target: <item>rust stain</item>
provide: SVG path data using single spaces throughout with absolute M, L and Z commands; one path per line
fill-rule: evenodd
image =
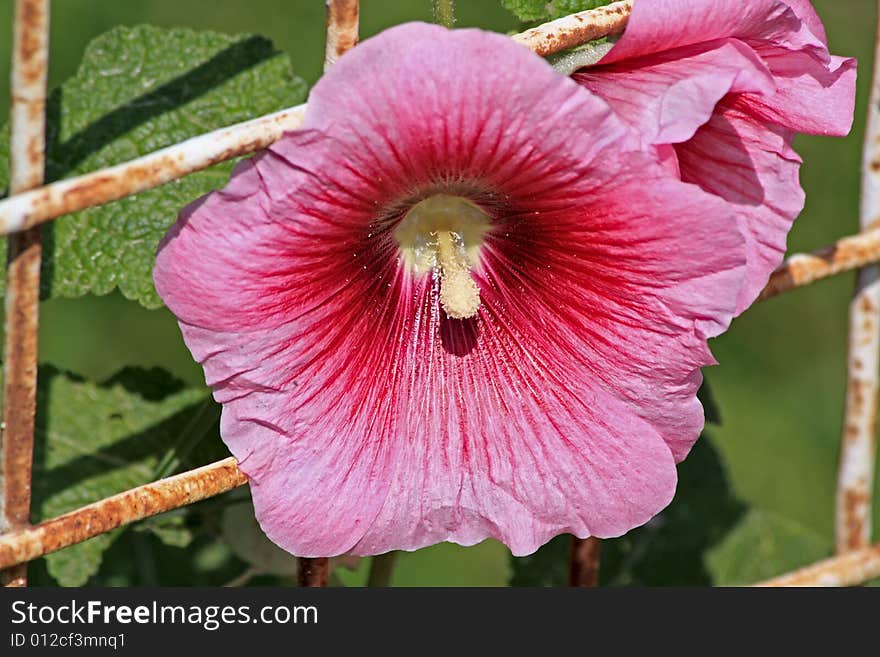
M 852 379 L 849 384 L 850 401 L 851 411 L 851 416 L 858 419 L 864 415 L 864 411 L 866 399 L 866 390 L 867 384 L 859 379 Z
M 860 437 L 860 433 L 859 428 L 851 424 L 847 424 L 845 427 L 844 432 L 845 437 L 848 443 L 853 444 L 857 443 Z
M 855 487 L 844 490 L 843 501 L 844 522 L 846 529 L 845 550 L 855 550 L 867 546 L 867 537 L 865 536 L 866 522 L 865 510 L 869 504 L 870 496 L 863 487 Z
M 359 26 L 359 2 L 355 0 L 329 0 L 327 4 L 327 30 L 328 50 L 335 61 L 350 49 L 357 45 L 359 38 L 358 34 Z
M 17 53 L 20 63 L 17 72 L 22 82 L 29 86 L 35 86 L 42 85 L 46 75 L 46 26 L 48 18 L 45 0 L 19 0 L 16 16 Z

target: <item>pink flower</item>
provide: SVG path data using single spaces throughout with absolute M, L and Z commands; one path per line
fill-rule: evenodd
M 222 436 L 249 477 L 259 522 L 272 540 L 299 556 L 379 553 L 449 541 L 468 545 L 496 536 L 516 554 L 530 553 L 557 533 L 613 537 L 645 522 L 668 504 L 675 490 L 676 468 L 700 433 L 704 416 L 695 395 L 702 366 L 713 362 L 705 340 L 727 328 L 744 272 L 743 243 L 726 203 L 672 176 L 602 101 L 508 38 L 475 30 L 450 31 L 420 23 L 389 29 L 346 55 L 312 90 L 304 127 L 236 168 L 229 185 L 187 207 L 160 247 L 155 270 L 156 288 L 180 321 L 184 337 L 222 405 Z
M 787 233 L 805 203 L 798 179 L 800 159 L 790 146 L 795 132 L 843 136 L 849 131 L 853 118 L 856 60 L 829 56 L 823 25 L 807 0 L 636 0 L 625 34 L 595 68 L 583 69 L 573 76 L 579 83 L 607 100 L 622 118 L 641 132 L 644 143 L 657 146 L 684 179 L 730 202 L 746 236 L 748 257 L 747 278 L 737 305 L 737 315 L 752 303 L 784 256 Z

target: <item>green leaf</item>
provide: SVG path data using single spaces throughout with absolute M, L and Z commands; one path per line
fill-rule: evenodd
M 531 22 L 552 20 L 566 15 L 610 4 L 614 0 L 502 0 L 502 5 L 517 16 L 521 20 L 525 22 Z
M 506 9 L 515 14 L 521 21 L 528 22 L 539 21 L 548 14 L 550 2 L 543 0 L 502 0 L 501 4 Z
M 704 553 L 721 542 L 743 513 L 744 507 L 731 492 L 722 463 L 712 443 L 704 436 L 699 440 L 686 460 L 678 466 L 679 480 L 676 496 L 670 506 L 644 526 L 633 530 L 619 539 L 603 540 L 601 547 L 600 580 L 603 585 L 708 585 L 713 582 L 704 562 Z M 556 537 L 531 557 L 513 558 L 513 576 L 510 584 L 521 586 L 561 586 L 566 582 L 570 536 Z
M 153 533 L 165 546 L 185 548 L 192 543 L 194 536 L 193 531 L 187 525 L 184 513 L 169 512 L 161 515 L 146 519 L 133 526 L 134 531 Z
M 705 423 L 710 424 L 721 425 L 722 422 L 720 410 L 716 399 L 712 391 L 708 381 L 704 379 L 697 393 L 698 398 L 704 409 Z
M 200 134 L 303 102 L 307 85 L 293 74 L 288 58 L 263 37 L 140 26 L 115 28 L 94 40 L 87 49 L 78 74 L 50 96 L 47 109 L 47 179 L 53 180 L 92 171 L 132 159 Z M 43 296 L 47 297 L 77 297 L 88 293 L 106 294 L 117 288 L 126 296 L 150 308 L 161 307 L 151 276 L 156 246 L 183 207 L 200 196 L 225 184 L 234 163 L 227 162 L 147 192 L 56 220 L 44 228 Z M 8 131 L 4 130 L 0 145 L 0 190 L 7 186 Z
M 193 415 L 209 394 L 206 388 L 188 388 L 162 370 L 127 368 L 103 384 L 94 384 L 51 368 L 42 368 L 40 374 L 33 482 L 33 509 L 38 521 L 50 518 L 133 487 L 150 482 L 162 454 L 183 438 Z M 122 530 L 117 530 L 45 557 L 49 572 L 61 585 L 82 586 L 100 567 L 103 554 Z
M 807 565 L 830 556 L 832 549 L 831 541 L 816 532 L 788 519 L 763 510 L 752 509 L 728 535 L 725 540 L 707 554 L 706 562 L 716 585 L 741 585 L 755 583 Z
M 568 561 L 572 536 L 565 534 L 554 538 L 531 555 L 523 557 L 511 557 L 512 572 L 510 582 L 510 586 L 523 587 L 554 587 L 565 586 L 567 581 Z
M 229 505 L 223 513 L 222 524 L 222 536 L 225 543 L 237 557 L 250 564 L 256 572 L 294 578 L 297 572 L 297 558 L 276 545 L 264 534 L 255 517 L 255 511 L 249 498 L 243 498 L 236 504 Z

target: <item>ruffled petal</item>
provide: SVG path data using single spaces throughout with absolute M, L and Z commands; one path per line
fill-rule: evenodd
M 856 89 L 857 63 L 855 59 L 832 56 L 828 61 L 822 61 L 811 53 L 793 53 L 777 48 L 765 46 L 758 49 L 760 56 L 772 72 L 776 87 L 775 93 L 753 97 L 749 99 L 753 114 L 767 122 L 783 126 L 800 133 L 834 136 L 843 136 L 849 133 L 853 119 Z
M 751 96 L 730 97 L 720 104 L 715 115 L 690 141 L 675 146 L 682 178 L 731 203 L 746 237 L 748 274 L 737 305 L 737 314 L 746 309 L 762 290 L 774 268 L 782 261 L 786 248 L 786 238 L 792 223 L 803 208 L 804 194 L 798 178 L 801 161 L 790 145 L 793 134 L 784 128 L 768 125 L 754 114 Z
M 828 55 L 823 35 L 817 32 L 815 16 L 808 14 L 799 6 L 800 13 L 781 0 L 651 0 L 638 0 L 634 5 L 625 33 L 600 63 L 607 64 L 686 46 L 708 43 L 718 39 L 737 38 L 753 44 L 774 44 L 791 51 L 809 51 L 827 59 Z
M 795 13 L 806 25 L 821 42 L 827 44 L 827 35 L 823 23 L 813 7 L 811 0 L 784 0 L 785 4 L 789 5 Z
M 599 64 L 578 74 L 574 77 L 613 103 L 616 108 L 656 139 L 660 109 L 669 105 L 668 115 L 681 115 L 680 123 L 691 125 L 694 117 L 707 117 L 707 105 L 727 84 L 729 93 L 752 93 L 761 97 L 753 99 L 755 115 L 798 132 L 841 136 L 850 132 L 855 100 L 856 60 L 829 55 L 822 24 L 809 2 L 768 0 L 744 3 L 739 0 L 653 0 L 636 3 L 625 34 Z M 656 143 L 678 143 L 688 138 L 685 130 L 659 137 Z M 718 51 L 714 57 L 700 54 L 733 42 L 739 44 L 737 55 Z M 737 85 L 731 83 L 737 67 L 744 71 Z M 755 75 L 756 68 L 767 80 Z
M 573 79 L 606 100 L 624 120 L 638 130 L 647 144 L 655 145 L 679 143 L 688 139 L 711 117 L 717 103 L 727 94 L 749 92 L 772 94 L 774 90 L 773 77 L 753 49 L 738 40 L 728 39 L 714 44 L 680 48 L 675 51 L 655 54 L 584 69 L 573 75 Z
M 786 235 L 805 200 L 798 179 L 800 160 L 790 147 L 794 132 L 844 136 L 851 128 L 855 100 L 856 60 L 830 56 L 821 23 L 809 3 L 766 0 L 744 3 L 739 0 L 656 0 L 637 2 L 625 34 L 598 66 L 578 72 L 574 78 L 607 100 L 658 149 L 672 171 L 676 164 L 682 179 L 731 202 L 748 243 L 748 276 L 738 304 L 738 313 L 746 309 L 784 255 Z M 663 130 L 666 98 L 680 86 L 686 93 L 680 104 L 691 109 L 677 112 L 679 130 Z M 743 79 L 732 78 L 732 70 L 745 65 L 721 50 L 720 43 L 729 49 L 733 43 L 760 63 L 746 65 Z M 677 158 L 669 158 L 668 145 L 673 144 Z M 683 129 L 690 124 L 696 132 Z

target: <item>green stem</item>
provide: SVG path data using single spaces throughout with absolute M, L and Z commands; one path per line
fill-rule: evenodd
M 453 28 L 455 23 L 454 8 L 454 0 L 433 0 L 433 14 L 435 22 L 449 28 Z
M 367 587 L 390 587 L 397 554 L 396 550 L 388 553 L 375 556 L 372 561 L 368 577 Z

